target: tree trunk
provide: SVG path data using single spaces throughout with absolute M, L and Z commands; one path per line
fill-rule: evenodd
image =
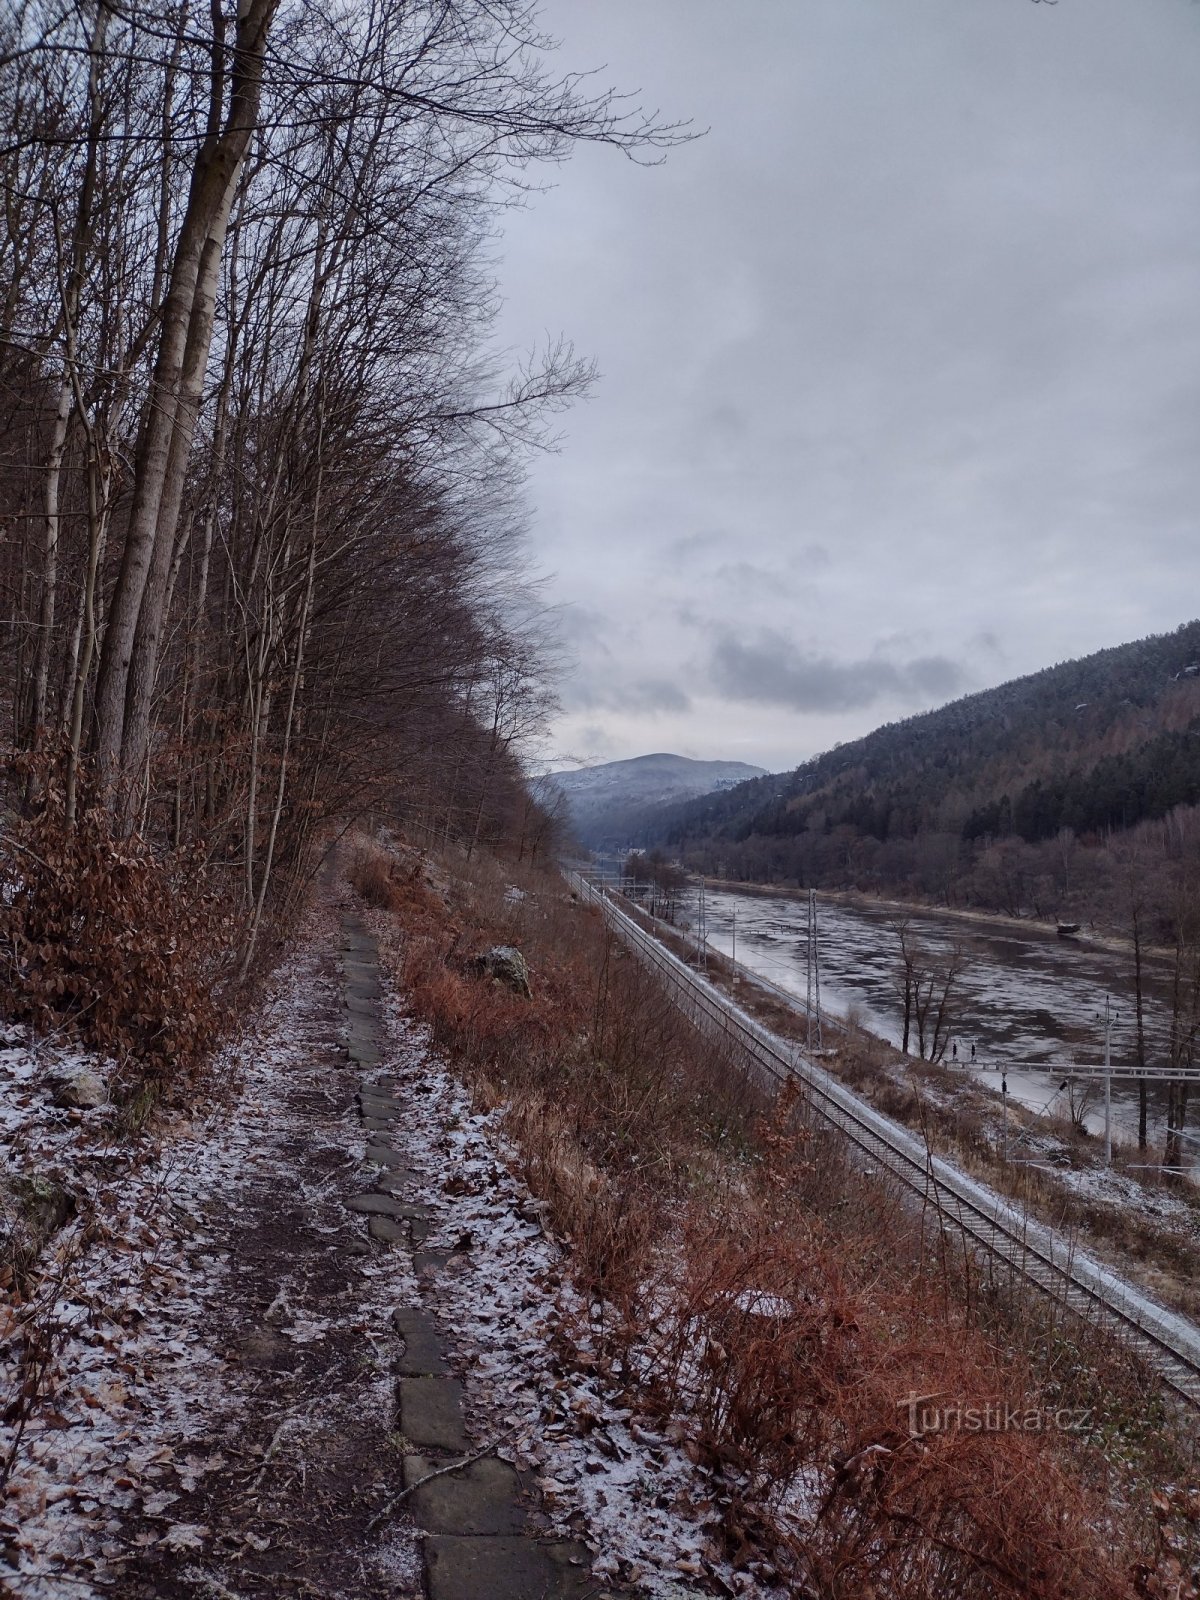
M 106 800 L 131 825 L 131 794 L 142 774 L 149 745 L 149 715 L 162 621 L 162 605 L 213 326 L 216 287 L 227 224 L 243 159 L 257 121 L 261 94 L 261 73 L 267 33 L 279 0 L 242 0 L 237 21 L 228 109 L 222 124 L 226 74 L 224 25 L 219 6 L 213 5 L 214 33 L 211 51 L 209 132 L 197 156 L 162 311 L 162 328 L 135 468 L 133 505 L 102 651 L 96 698 L 96 752 Z

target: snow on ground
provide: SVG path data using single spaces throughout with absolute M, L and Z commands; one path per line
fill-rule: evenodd
M 392 1138 L 421 1179 L 417 1193 L 438 1219 L 423 1249 L 451 1252 L 431 1280 L 426 1296 L 465 1361 L 463 1373 L 469 1410 L 479 1440 L 504 1436 L 496 1453 L 535 1473 L 551 1528 L 564 1536 L 582 1537 L 596 1553 L 595 1574 L 662 1600 L 697 1593 L 697 1580 L 714 1578 L 726 1593 L 754 1595 L 764 1592 L 750 1572 L 735 1572 L 723 1558 L 718 1537 L 720 1491 L 688 1457 L 685 1428 L 672 1425 L 669 1436 L 638 1417 L 599 1373 L 584 1342 L 569 1360 L 562 1351 L 586 1309 L 567 1281 L 569 1262 L 540 1222 L 540 1205 L 514 1174 L 519 1157 L 502 1132 L 503 1106 L 487 1114 L 473 1112 L 467 1092 L 432 1055 L 420 1030 L 393 1010 L 391 1032 L 401 1047 L 390 1071 L 411 1103 L 412 1115 Z
M 9 1562 L 0 1589 L 26 1600 L 121 1592 L 120 1564 L 155 1543 L 210 1566 L 230 1556 L 218 1529 L 181 1519 L 173 1508 L 209 1475 L 233 1468 L 222 1449 L 240 1456 L 239 1428 L 257 1382 L 219 1348 L 229 1323 L 228 1226 L 257 1197 L 281 1183 L 315 1206 L 326 1187 L 283 1163 L 283 1146 L 311 1137 L 311 1117 L 288 1109 L 285 1089 L 301 1080 L 319 1090 L 330 1069 L 313 1063 L 329 1040 L 328 1006 L 337 991 L 318 976 L 320 948 L 308 946 L 286 968 L 256 1034 L 246 1034 L 213 1074 L 238 1079 L 238 1087 L 191 1119 L 176 1118 L 149 1140 L 118 1140 L 111 1110 L 61 1111 L 41 1087 L 50 1068 L 66 1064 L 62 1053 L 32 1050 L 12 1039 L 0 1056 L 0 1170 L 49 1177 L 77 1198 L 77 1215 L 52 1241 L 53 1284 L 38 1301 L 0 1310 L 0 1393 L 12 1394 L 21 1380 L 19 1325 L 35 1316 L 50 1341 L 43 1397 L 26 1427 L 0 1424 L 0 1467 L 11 1461 L 7 1499 L 0 1507 L 0 1552 Z M 385 1266 L 363 1263 L 362 1286 L 346 1316 L 383 1336 L 397 1289 L 413 1292 L 397 1260 Z M 286 1281 L 272 1313 L 280 1335 L 296 1346 L 318 1345 L 329 1333 L 329 1321 L 287 1304 Z M 416 1580 L 415 1539 L 401 1518 L 378 1553 L 381 1567 L 411 1593 Z M 289 1442 L 329 1427 L 337 1395 L 300 1417 L 285 1419 Z M 370 1396 L 385 1419 L 393 1404 L 389 1366 L 383 1349 Z M 357 1119 L 337 1127 L 353 1167 Z M 340 1083 L 338 1116 L 349 1085 Z M 325 1001 L 325 1020 L 312 1014 Z
M 124 1555 L 124 1518 L 140 1509 L 168 1535 L 167 1509 L 178 1496 L 178 1485 L 221 1467 L 221 1460 L 180 1451 L 216 1392 L 220 1364 L 189 1336 L 220 1292 L 225 1258 L 202 1213 L 205 1199 L 234 1178 L 236 1140 L 213 1140 L 210 1122 L 180 1123 L 151 1151 L 119 1143 L 110 1131 L 111 1111 L 55 1112 L 38 1093 L 32 1054 L 9 1049 L 0 1063 L 0 1099 L 14 1083 L 22 1086 L 18 1119 L 10 1117 L 0 1155 L 7 1172 L 35 1173 L 62 1185 L 77 1200 L 78 1215 L 53 1241 L 50 1279 L 33 1301 L 0 1310 L 0 1388 L 13 1395 L 22 1380 L 20 1325 L 37 1325 L 50 1354 L 41 1401 L 23 1431 L 11 1421 L 0 1427 L 0 1459 L 11 1464 L 0 1530 L 13 1571 L 7 1580 L 20 1596 L 57 1596 L 67 1560 L 103 1581 L 112 1558 Z
M 1125 1207 L 1154 1218 L 1158 1226 L 1192 1238 L 1200 1236 L 1200 1212 L 1195 1203 L 1162 1187 L 1152 1188 L 1117 1169 L 1098 1166 L 1085 1168 L 1058 1168 L 1055 1173 L 1059 1181 L 1083 1198 Z
M 312 1138 L 312 1115 L 288 1111 L 286 1090 L 302 1074 L 320 1091 L 317 1046 L 328 1043 L 329 1023 L 314 1018 L 314 1003 L 330 996 L 313 945 L 293 959 L 259 1025 L 220 1065 L 237 1087 L 190 1119 L 180 1117 L 140 1143 L 118 1137 L 111 1110 L 71 1111 L 53 1106 L 45 1084 L 51 1067 L 97 1066 L 65 1051 L 34 1050 L 11 1032 L 0 1054 L 0 1158 L 5 1170 L 49 1177 L 76 1198 L 77 1213 L 52 1241 L 54 1281 L 40 1300 L 0 1313 L 0 1386 L 10 1394 L 21 1380 L 19 1324 L 34 1315 L 51 1340 L 43 1397 L 26 1427 L 0 1425 L 0 1462 L 12 1467 L 0 1521 L 5 1591 L 26 1600 L 121 1593 L 123 1565 L 143 1547 L 172 1553 L 199 1587 L 237 1583 L 223 1535 L 192 1508 L 214 1475 L 246 1470 L 243 1435 L 253 1404 L 254 1374 L 228 1364 L 229 1222 L 272 1185 L 288 1184 L 322 1220 L 330 1181 L 282 1164 L 284 1146 Z M 498 1438 L 497 1452 L 533 1473 L 544 1507 L 534 1520 L 549 1533 L 584 1539 L 597 1554 L 596 1575 L 664 1600 L 717 1587 L 752 1596 L 764 1591 L 750 1572 L 734 1572 L 721 1557 L 715 1485 L 688 1457 L 685 1430 L 655 1431 L 572 1341 L 585 1321 L 561 1248 L 542 1228 L 539 1205 L 513 1174 L 517 1156 L 501 1132 L 502 1112 L 473 1114 L 468 1095 L 391 1003 L 392 1046 L 383 1065 L 410 1099 L 411 1116 L 397 1132 L 437 1222 L 424 1248 L 451 1252 L 425 1289 L 465 1379 L 469 1415 L 478 1443 Z M 406 1251 L 360 1258 L 360 1286 L 345 1314 L 379 1356 L 365 1391 L 382 1418 L 394 1404 L 387 1320 L 392 1307 L 422 1298 Z M 420 1573 L 412 1525 L 399 1514 L 379 1532 L 371 1561 L 391 1592 L 414 1592 Z M 334 1330 L 306 1307 L 286 1274 L 267 1320 L 299 1350 L 320 1349 Z M 302 1447 L 336 1424 L 336 1384 L 325 1401 L 280 1422 L 279 1449 Z M 355 1120 L 342 1118 L 322 1135 L 345 1139 L 347 1168 L 355 1167 L 366 1143 Z

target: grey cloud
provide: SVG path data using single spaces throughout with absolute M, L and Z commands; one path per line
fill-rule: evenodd
M 654 714 L 668 712 L 689 712 L 692 707 L 692 700 L 678 685 L 665 678 L 647 678 L 628 683 L 609 682 L 581 684 L 576 686 L 570 696 L 571 704 L 578 709 L 615 711 L 636 714 Z
M 712 132 L 644 171 L 589 145 L 527 209 L 506 214 L 497 348 L 525 349 L 545 328 L 564 329 L 605 371 L 593 399 L 567 417 L 565 449 L 530 462 L 535 560 L 553 572 L 552 598 L 583 600 L 595 626 L 574 630 L 581 672 L 617 754 L 643 751 L 650 706 L 654 743 L 784 766 L 802 752 L 866 732 L 881 716 L 1178 624 L 1200 582 L 1195 510 L 1200 491 L 1200 206 L 1195 205 L 1200 141 L 1200 7 L 1181 0 L 1089 0 L 1049 7 L 1012 0 L 841 0 L 834 6 L 689 0 L 685 29 L 671 0 L 543 0 L 546 30 L 563 38 L 562 69 L 607 62 L 605 81 L 643 85 L 647 100 Z M 780 651 L 799 615 L 807 629 L 798 647 Z M 794 596 L 819 584 L 819 603 Z M 714 683 L 737 689 L 714 702 Z M 755 579 L 775 571 L 791 586 Z
M 712 574 L 711 582 L 723 593 L 731 592 L 740 597 L 794 598 L 798 592 L 794 579 L 773 567 L 744 560 L 720 565 Z
M 962 690 L 964 683 L 963 673 L 958 664 L 943 656 L 922 656 L 911 660 L 898 671 L 930 698 L 947 698 Z
M 711 657 L 711 676 L 718 691 L 731 699 L 772 704 L 807 712 L 843 712 L 869 707 L 887 699 L 915 706 L 932 698 L 950 695 L 963 687 L 963 671 L 947 657 L 922 656 L 906 662 L 895 662 L 876 656 L 841 663 L 827 655 L 801 651 L 781 633 L 764 629 L 748 642 L 726 633 L 715 645 Z
M 611 622 L 598 611 L 583 605 L 573 603 L 562 606 L 558 614 L 559 631 L 564 640 L 575 650 L 592 652 L 608 658 L 612 653 L 608 640 L 612 630 Z
M 730 542 L 728 533 L 717 530 L 708 530 L 693 533 L 671 540 L 663 546 L 661 553 L 663 565 L 670 568 L 691 563 L 709 552 L 726 549 Z

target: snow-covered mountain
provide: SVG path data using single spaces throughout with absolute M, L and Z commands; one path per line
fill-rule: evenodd
M 555 786 L 565 794 L 574 832 L 586 844 L 626 843 L 645 812 L 656 806 L 702 796 L 764 774 L 762 769 L 739 761 L 700 761 L 668 753 L 657 753 L 580 769 L 551 772 L 542 782 Z

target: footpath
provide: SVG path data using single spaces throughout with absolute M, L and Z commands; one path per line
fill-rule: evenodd
M 150 1153 L 104 1142 L 102 1110 L 52 1117 L 15 1050 L 0 1052 L 14 1086 L 6 1145 L 80 1193 L 79 1217 L 60 1234 L 61 1276 L 45 1302 L 49 1337 L 41 1400 L 21 1425 L 0 1431 L 0 1460 L 12 1463 L 0 1523 L 0 1595 L 26 1600 L 115 1595 L 127 1600 L 257 1600 L 264 1596 L 330 1600 L 588 1600 L 759 1592 L 747 1575 L 728 1571 L 714 1551 L 712 1503 L 680 1440 L 651 1431 L 587 1363 L 586 1322 L 536 1202 L 520 1182 L 494 1113 L 480 1113 L 410 1021 L 381 971 L 375 936 L 348 890 L 328 892 L 254 1039 L 239 1045 L 235 1088 L 201 1120 L 176 1126 Z M 18 1348 L 12 1328 L 0 1328 L 0 1364 Z

